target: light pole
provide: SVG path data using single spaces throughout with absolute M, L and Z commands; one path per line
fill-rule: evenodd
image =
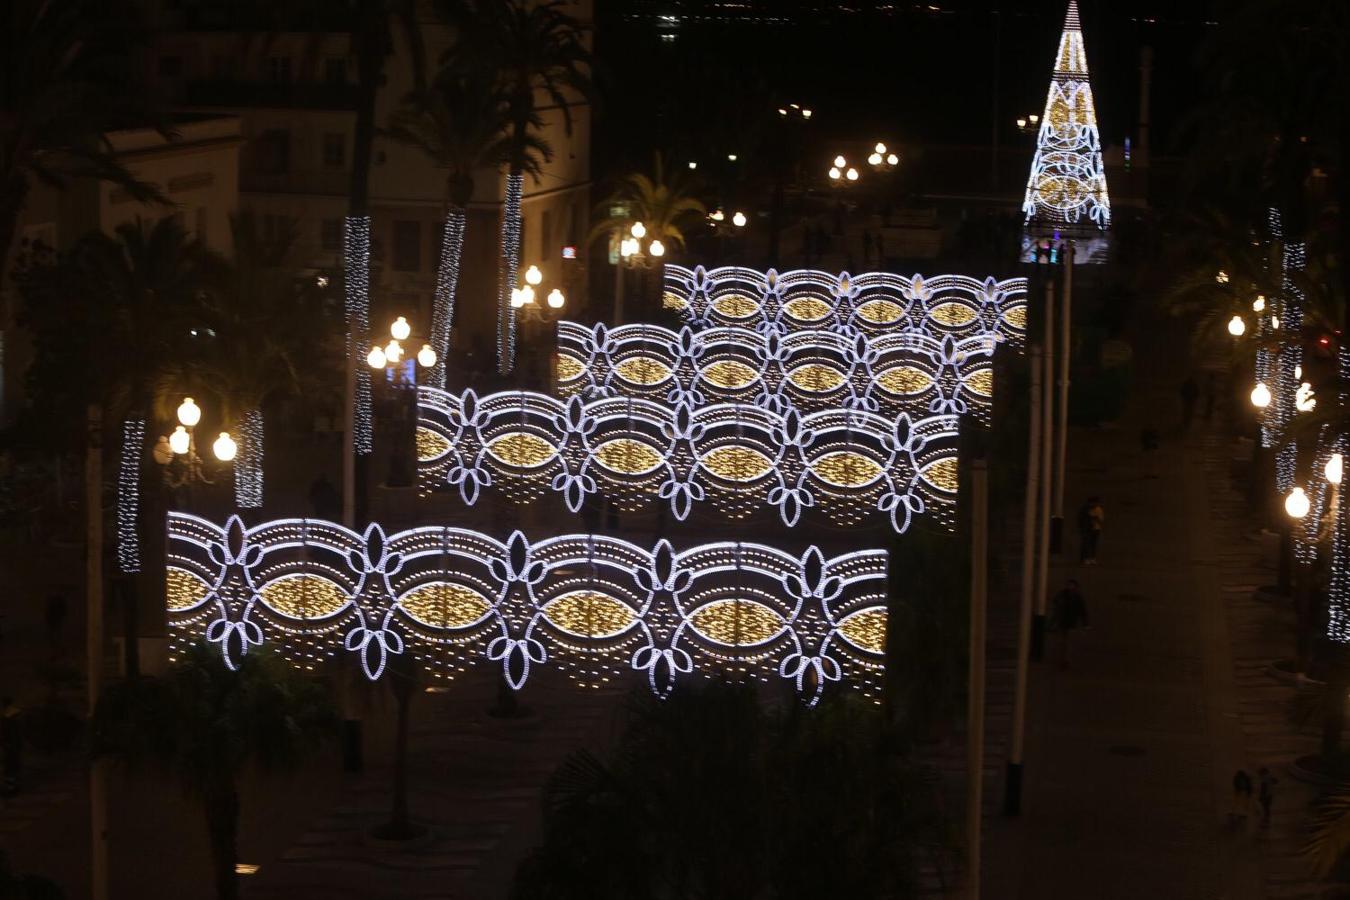
M 512 291 L 511 302 L 519 320 L 527 331 L 528 343 L 535 343 L 540 331 L 557 321 L 566 303 L 565 293 L 559 288 L 555 287 L 548 292 L 542 305 L 537 302 L 536 287 L 542 285 L 542 275 L 534 265 L 529 268 L 537 277 L 531 277 L 527 271 L 526 285 Z M 556 354 L 554 348 L 548 348 L 549 369 L 547 381 L 554 382 Z M 544 373 L 532 368 L 531 379 L 541 388 L 546 379 Z M 531 366 L 544 357 L 538 352 L 530 354 Z M 547 346 L 547 335 L 544 342 Z
M 415 366 L 404 361 L 405 353 L 403 342 L 411 338 L 411 327 L 405 316 L 398 316 L 390 326 L 391 339 L 383 346 L 375 345 L 369 349 L 366 360 L 371 369 L 384 372 L 383 382 L 392 386 L 397 392 L 392 399 L 397 409 L 395 422 L 398 432 L 389 461 L 387 487 L 410 487 L 413 482 L 410 461 L 415 456 L 416 400 L 416 368 L 431 369 L 437 363 L 437 355 L 429 343 L 424 343 L 415 356 Z
M 641 220 L 632 222 L 626 229 L 619 230 L 619 257 L 615 266 L 615 300 L 611 324 L 615 326 L 623 323 L 625 276 L 626 269 L 640 269 L 659 264 L 668 250 L 662 235 L 650 235 L 647 227 Z
M 176 410 L 177 424 L 171 434 L 160 436 L 152 452 L 155 462 L 161 466 L 164 483 L 172 489 L 191 488 L 197 484 L 214 485 L 214 481 L 209 475 L 203 460 L 197 451 L 195 431 L 203 412 L 192 397 L 186 397 Z M 237 453 L 237 444 L 227 431 L 221 431 L 212 444 L 213 455 L 220 463 L 233 462 Z

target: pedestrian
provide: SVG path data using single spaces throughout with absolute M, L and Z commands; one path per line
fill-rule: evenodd
M 1266 767 L 1261 767 L 1258 772 L 1258 799 L 1261 809 L 1260 827 L 1269 828 L 1274 795 L 1274 786 L 1278 783 L 1278 779 L 1273 776 Z
M 1233 808 L 1229 815 L 1230 823 L 1244 822 L 1247 820 L 1251 804 L 1253 791 L 1253 783 L 1250 775 L 1244 769 L 1240 769 L 1233 775 Z
M 7 798 L 15 796 L 19 791 L 21 772 L 22 735 L 20 725 L 20 711 L 18 706 L 10 696 L 0 697 L 0 797 Z
M 1079 627 L 1090 627 L 1086 603 L 1077 581 L 1070 579 L 1055 596 L 1052 609 L 1052 622 L 1059 635 L 1058 668 L 1065 669 L 1068 665 L 1068 648 L 1070 632 Z
M 1078 519 L 1078 525 L 1080 533 L 1080 563 L 1084 565 L 1097 565 L 1097 550 L 1105 519 L 1104 507 L 1100 498 L 1096 496 L 1088 498 L 1080 509 Z
M 45 602 L 44 615 L 50 652 L 53 657 L 59 656 L 62 650 L 64 623 L 67 616 L 67 600 L 63 593 L 55 592 L 48 595 Z
M 1182 403 L 1182 432 L 1188 431 L 1192 422 L 1199 393 L 1199 386 L 1193 373 L 1184 380 L 1179 391 Z

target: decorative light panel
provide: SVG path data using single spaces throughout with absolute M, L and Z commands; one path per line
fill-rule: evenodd
M 887 622 L 885 550 L 859 551 L 827 559 L 814 545 L 798 556 L 760 544 L 726 542 L 700 545 L 678 552 L 664 539 L 649 548 L 604 535 L 566 534 L 533 541 L 517 530 L 504 543 L 479 532 L 447 527 L 425 527 L 388 534 L 376 523 L 360 534 L 323 520 L 282 519 L 246 528 L 237 515 L 221 526 L 189 514 L 170 513 L 166 603 L 172 657 L 202 638 L 217 645 L 232 668 L 246 652 L 266 643 L 276 646 L 292 663 L 312 671 L 343 650 L 357 655 L 368 679 L 379 679 L 392 656 L 410 652 L 438 678 L 454 677 L 474 661 L 498 664 L 508 685 L 519 691 L 539 665 L 556 665 L 585 686 L 597 685 L 625 672 L 641 672 L 656 695 L 666 697 L 682 677 L 695 673 L 787 681 L 811 705 L 836 681 L 876 697 L 883 668 Z
M 585 326 L 564 320 L 558 323 L 558 392 L 564 396 L 580 395 L 587 399 L 621 396 L 639 397 L 669 404 L 751 403 L 772 412 L 854 409 L 894 416 L 902 412 L 915 416 L 972 413 L 987 424 L 992 397 L 994 337 L 936 338 L 923 333 L 846 334 L 823 330 L 761 333 L 744 327 L 716 327 L 696 332 L 687 325 L 678 332 L 655 325 Z
M 1037 149 L 1032 163 L 1023 206 L 1025 220 L 1057 225 L 1074 224 L 1086 219 L 1104 230 L 1110 223 L 1110 209 L 1100 140 L 1076 0 L 1070 0 L 1037 140 Z
M 830 273 L 818 270 L 760 271 L 740 267 L 688 268 L 667 263 L 664 268 L 663 306 L 680 311 L 695 329 L 719 326 L 742 327 L 763 333 L 826 329 L 850 336 L 859 331 L 870 335 L 919 332 L 936 338 L 990 336 L 1021 346 L 1027 328 L 1026 278 L 977 280 L 963 275 L 904 276 L 884 272 Z
M 889 418 L 872 412 L 838 408 L 803 414 L 793 409 L 780 413 L 752 404 L 721 403 L 696 407 L 689 399 L 673 405 L 637 397 L 562 400 L 531 392 L 501 392 L 480 397 L 471 389 L 459 394 L 419 387 L 419 483 L 423 491 L 455 490 L 467 505 L 474 505 L 485 488 L 494 487 L 516 502 L 531 502 L 551 492 L 561 494 L 570 510 L 578 513 L 589 495 L 600 493 L 628 511 L 648 510 L 657 499 L 665 501 L 676 520 L 685 520 L 695 506 L 712 506 L 725 516 L 739 519 L 771 506 L 789 528 L 797 524 L 806 509 L 818 508 L 838 525 L 854 526 L 884 514 L 897 532 L 905 532 L 914 516 L 926 514 L 951 528 L 957 491 L 958 417 L 948 414 L 915 419 L 904 413 Z

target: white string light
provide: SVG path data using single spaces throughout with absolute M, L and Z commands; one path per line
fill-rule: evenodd
M 238 449 L 234 461 L 234 473 L 236 505 L 241 508 L 262 508 L 264 495 L 264 423 L 262 411 L 256 408 L 245 411 L 237 426 L 237 436 Z
M 1037 146 L 1027 185 L 1023 209 L 1027 223 L 1035 220 L 1057 225 L 1077 223 L 1085 216 L 1100 228 L 1106 228 L 1110 221 L 1110 205 L 1101 150 L 1101 144 L 1076 0 L 1070 0 L 1037 140 Z
M 352 356 L 356 379 L 353 444 L 356 452 L 363 455 L 373 452 L 373 428 L 371 378 L 368 368 L 364 363 L 365 349 L 369 341 L 369 306 L 370 218 L 366 216 L 345 218 L 344 250 L 345 303 L 348 329 L 347 342 L 347 353 Z
M 454 207 L 449 210 L 443 231 L 441 251 L 437 273 L 432 315 L 431 346 L 437 357 L 429 376 L 432 386 L 444 388 L 446 383 L 446 366 L 449 354 L 455 307 L 455 303 L 465 232 L 466 217 L 462 207 Z
M 514 172 L 507 177 L 501 229 L 502 259 L 502 271 L 498 287 L 498 372 L 503 375 L 510 374 L 514 365 L 516 334 L 516 313 L 511 301 L 511 292 L 517 288 L 522 222 L 520 209 L 523 191 L 523 175 Z
M 692 672 L 790 683 L 804 702 L 814 704 L 831 682 L 877 697 L 884 663 L 887 615 L 885 550 L 857 551 L 830 558 L 813 546 L 798 556 L 762 544 L 723 542 L 697 545 L 678 552 L 664 539 L 649 547 L 602 535 L 563 534 L 532 542 L 517 530 L 503 542 L 476 531 L 434 526 L 387 534 L 376 524 L 359 533 L 323 520 L 281 519 L 246 528 L 237 515 L 221 526 L 194 516 L 171 512 L 168 522 L 167 602 L 171 657 L 202 638 L 218 645 L 231 668 L 250 650 L 269 642 L 294 664 L 311 671 L 343 649 L 358 655 L 369 680 L 381 678 L 391 656 L 411 653 L 437 678 L 452 677 L 476 661 L 497 663 L 509 687 L 520 690 L 538 665 L 553 664 L 587 687 L 635 672 L 662 698 Z
M 1328 489 L 1328 493 L 1333 495 L 1334 515 L 1331 533 L 1331 568 L 1327 593 L 1328 607 L 1328 638 L 1337 643 L 1350 643 L 1350 516 L 1342 483 Z M 1343 347 L 1338 352 L 1339 374 L 1342 385 L 1350 382 L 1350 351 Z M 1332 449 L 1343 458 L 1347 448 L 1342 438 Z M 1343 392 L 1340 399 L 1343 407 L 1347 400 Z
M 116 520 L 117 524 L 117 558 L 120 571 L 127 574 L 138 573 L 141 569 L 141 561 L 138 526 L 141 461 L 146 429 L 145 419 L 133 418 L 123 421 L 121 448 L 118 471 Z

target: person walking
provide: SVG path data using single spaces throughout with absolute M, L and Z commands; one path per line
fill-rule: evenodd
M 1233 775 L 1233 808 L 1229 815 L 1230 824 L 1245 823 L 1250 810 L 1253 792 L 1253 784 L 1251 776 L 1244 769 L 1240 769 Z
M 1089 619 L 1085 600 L 1076 580 L 1070 579 L 1054 598 L 1052 611 L 1054 626 L 1059 633 L 1058 665 L 1060 669 L 1067 669 L 1068 659 L 1070 632 L 1081 627 L 1089 627 Z
M 1266 767 L 1261 767 L 1258 772 L 1258 800 L 1261 810 L 1260 828 L 1269 828 L 1274 795 L 1274 788 L 1278 781 Z
M 0 798 L 10 798 L 16 796 L 19 791 L 21 771 L 22 734 L 20 724 L 20 709 L 11 697 L 0 698 Z
M 1194 374 L 1189 374 L 1181 386 L 1179 391 L 1182 402 L 1182 432 L 1188 432 L 1192 423 L 1200 390 Z
M 1099 497 L 1091 496 L 1079 510 L 1078 524 L 1080 533 L 1080 563 L 1084 565 L 1097 565 L 1097 550 L 1105 519 L 1104 507 Z

